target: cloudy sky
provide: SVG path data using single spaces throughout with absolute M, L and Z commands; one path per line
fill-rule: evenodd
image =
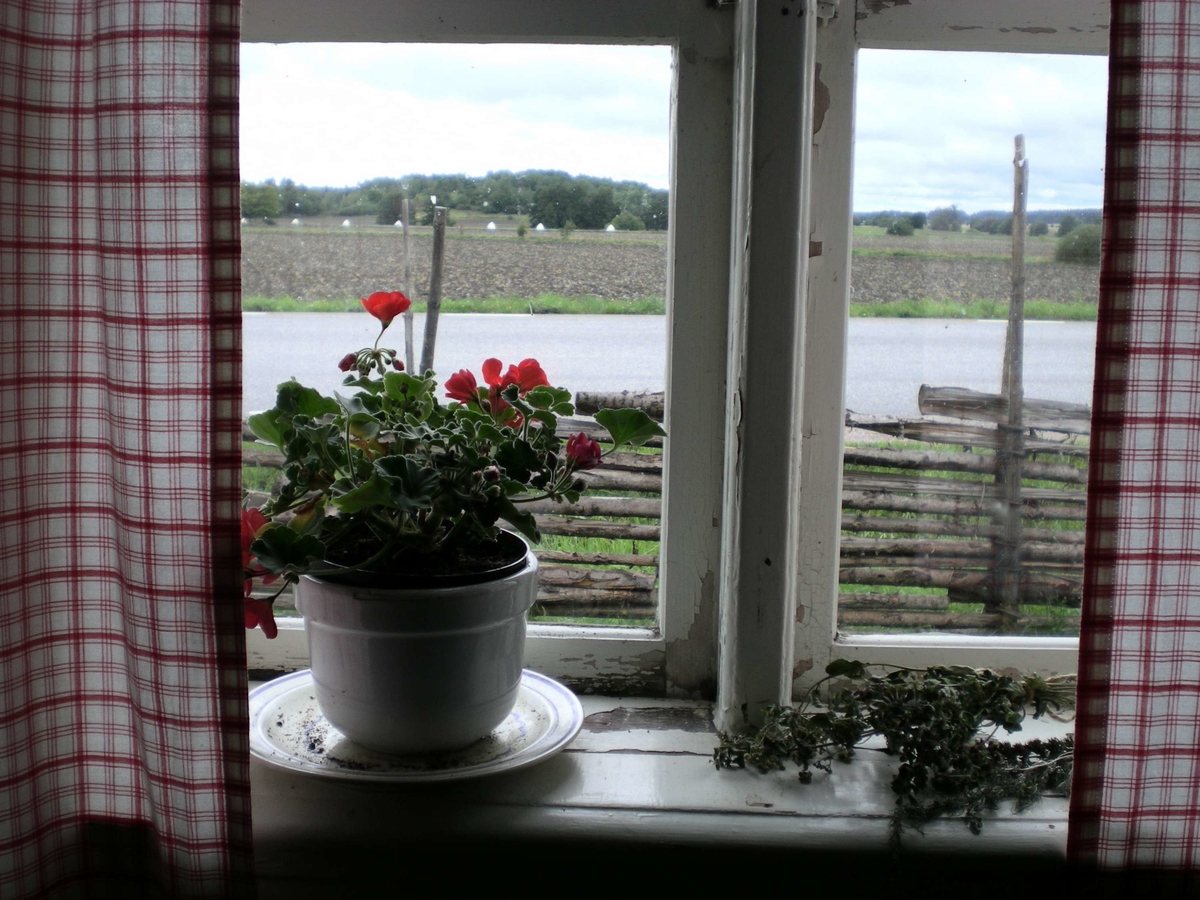
M 669 48 L 542 45 L 246 45 L 242 53 L 241 175 L 248 181 L 289 178 L 309 186 L 349 186 L 380 176 L 463 172 L 479 176 L 490 170 L 555 169 L 667 187 L 671 56 Z M 969 212 L 1011 205 L 1012 135 L 1025 133 L 1031 165 L 1030 208 L 1097 207 L 1101 204 L 1106 66 L 1104 58 L 883 51 L 860 52 L 854 209 L 926 210 L 953 203 Z

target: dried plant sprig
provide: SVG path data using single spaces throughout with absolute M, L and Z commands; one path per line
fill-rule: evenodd
M 1034 718 L 1074 708 L 1075 676 L 1012 676 L 989 670 L 958 666 L 935 666 L 923 669 L 894 666 L 869 666 L 858 661 L 835 660 L 795 707 L 769 707 L 759 728 L 748 727 L 736 734 L 720 733 L 713 759 L 718 768 L 752 767 L 764 772 L 782 770 L 789 761 L 799 767 L 799 781 L 810 784 L 815 770 L 831 773 L 833 762 L 849 762 L 870 738 L 883 737 L 886 753 L 899 758 L 900 766 L 890 785 L 897 798 L 890 829 L 893 846 L 898 848 L 904 829 L 945 816 L 960 816 L 974 834 L 981 832 L 984 812 L 997 809 L 1001 801 L 1012 800 L 1019 812 L 1050 793 L 1064 795 L 1069 791 L 1073 760 L 1073 738 L 1012 742 L 995 740 L 996 731 L 1017 732 L 1030 709 Z M 817 702 L 822 692 L 828 695 L 824 706 Z

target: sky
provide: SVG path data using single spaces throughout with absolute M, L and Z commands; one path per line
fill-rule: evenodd
M 243 181 L 290 178 L 308 186 L 345 187 L 378 177 L 460 172 L 475 176 L 498 170 L 551 169 L 668 187 L 671 50 L 666 47 L 603 47 L 574 45 L 244 44 L 242 50 L 241 160 Z M 967 212 L 1011 207 L 1013 135 L 1024 133 L 1030 165 L 1030 210 L 1101 206 L 1107 67 L 1103 57 L 864 50 L 858 56 L 854 209 L 924 211 L 954 203 Z

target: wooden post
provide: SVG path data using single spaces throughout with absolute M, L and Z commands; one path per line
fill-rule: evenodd
M 996 485 L 1001 508 L 998 524 L 1003 535 L 995 541 L 994 575 L 995 601 L 985 607 L 985 612 L 1000 613 L 1005 630 L 1012 629 L 1019 617 L 1020 588 L 1022 580 L 1022 539 L 1021 492 L 1022 460 L 1024 456 L 1023 399 L 1023 322 L 1025 291 L 1025 245 L 1028 171 L 1023 134 L 1015 137 L 1014 174 L 1014 197 L 1012 235 L 1011 295 L 1002 380 L 1002 392 L 1007 408 L 1006 421 L 998 425 L 1003 438 L 1003 447 L 997 453 Z
M 434 353 L 440 307 L 447 209 L 438 205 L 434 211 L 432 264 L 426 316 L 424 342 L 419 373 L 423 374 L 434 367 Z
M 404 268 L 402 290 L 412 301 L 413 297 L 409 245 L 410 203 L 407 198 L 402 203 L 402 237 Z M 404 312 L 405 360 L 406 370 L 411 373 L 414 368 L 414 313 L 411 307 Z

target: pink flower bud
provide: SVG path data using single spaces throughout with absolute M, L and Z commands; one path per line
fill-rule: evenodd
M 575 470 L 584 470 L 595 468 L 600 464 L 602 451 L 598 443 L 581 432 L 569 437 L 566 446 L 566 455 Z

